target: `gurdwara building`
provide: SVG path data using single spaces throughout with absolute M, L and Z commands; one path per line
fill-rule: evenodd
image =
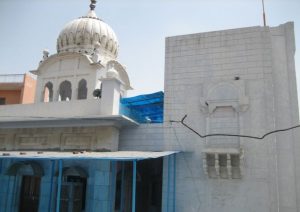
M 165 90 L 161 92 L 128 98 L 126 92 L 132 88 L 127 70 L 117 59 L 119 44 L 113 29 L 95 14 L 96 0 L 92 0 L 88 14 L 68 23 L 61 31 L 57 40 L 57 53 L 51 55 L 45 50 L 38 66 L 32 73 L 38 77 L 34 104 L 0 105 L 0 211 L 41 212 L 96 212 L 176 212 L 295 212 L 300 211 L 300 145 L 298 125 L 299 121 L 294 57 L 295 43 L 293 23 L 289 22 L 276 27 L 260 26 L 170 37 L 166 38 L 165 73 Z

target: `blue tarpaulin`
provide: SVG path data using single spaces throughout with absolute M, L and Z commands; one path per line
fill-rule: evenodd
M 121 106 L 120 113 L 140 123 L 162 123 L 163 121 L 163 115 L 164 93 L 162 91 L 154 93 L 136 96 L 135 97 L 123 98 L 121 100 Z

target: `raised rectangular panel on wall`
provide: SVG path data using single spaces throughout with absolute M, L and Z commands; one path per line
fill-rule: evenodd
M 71 133 L 63 133 L 61 137 L 61 150 L 90 150 L 92 149 L 92 145 L 93 139 L 95 136 L 90 135 L 92 134 L 86 133 L 75 133 L 77 134 Z
M 1 135 L 0 133 L 0 150 L 5 150 L 6 148 L 5 139 L 5 135 Z
M 17 134 L 15 137 L 15 148 L 21 150 L 25 150 L 40 149 L 44 149 L 48 147 L 48 135 L 42 135 L 36 134 L 32 135 L 24 134 Z

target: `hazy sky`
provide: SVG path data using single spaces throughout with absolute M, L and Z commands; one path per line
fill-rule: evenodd
M 118 37 L 120 46 L 119 61 L 126 66 L 132 85 L 136 89 L 128 95 L 154 92 L 163 90 L 164 78 L 164 46 L 165 37 L 169 36 L 234 28 L 262 25 L 262 11 L 261 0 L 132 0 L 102 0 L 97 3 L 96 12 L 98 16 L 112 27 Z M 56 40 L 59 33 L 66 23 L 78 17 L 86 14 L 89 8 L 89 0 L 0 0 L 0 74 L 24 73 L 37 68 L 38 63 L 42 57 L 42 49 L 48 48 L 51 54 L 56 53 Z M 297 47 L 299 50 L 300 36 L 300 0 L 265 0 L 267 16 L 267 25 L 274 26 L 290 21 L 294 21 Z M 300 54 L 296 52 L 296 69 L 298 69 L 298 81 L 300 85 Z

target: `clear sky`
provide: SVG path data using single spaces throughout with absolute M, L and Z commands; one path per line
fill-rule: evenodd
M 98 16 L 112 27 L 118 37 L 120 46 L 119 61 L 126 66 L 132 85 L 136 89 L 128 94 L 135 95 L 163 90 L 164 78 L 164 46 L 165 37 L 169 36 L 244 27 L 262 25 L 262 11 L 261 0 L 102 0 L 97 3 L 96 12 Z M 86 14 L 89 9 L 89 0 L 0 0 L 0 74 L 24 73 L 37 68 L 38 63 L 42 57 L 42 50 L 46 48 L 50 50 L 50 54 L 56 53 L 56 40 L 60 31 L 66 23 L 78 17 Z M 297 47 L 299 50 L 300 36 L 300 0 L 265 0 L 267 19 L 267 25 L 276 26 L 289 21 L 294 21 Z M 298 51 L 295 58 L 299 85 L 300 83 L 300 54 Z

